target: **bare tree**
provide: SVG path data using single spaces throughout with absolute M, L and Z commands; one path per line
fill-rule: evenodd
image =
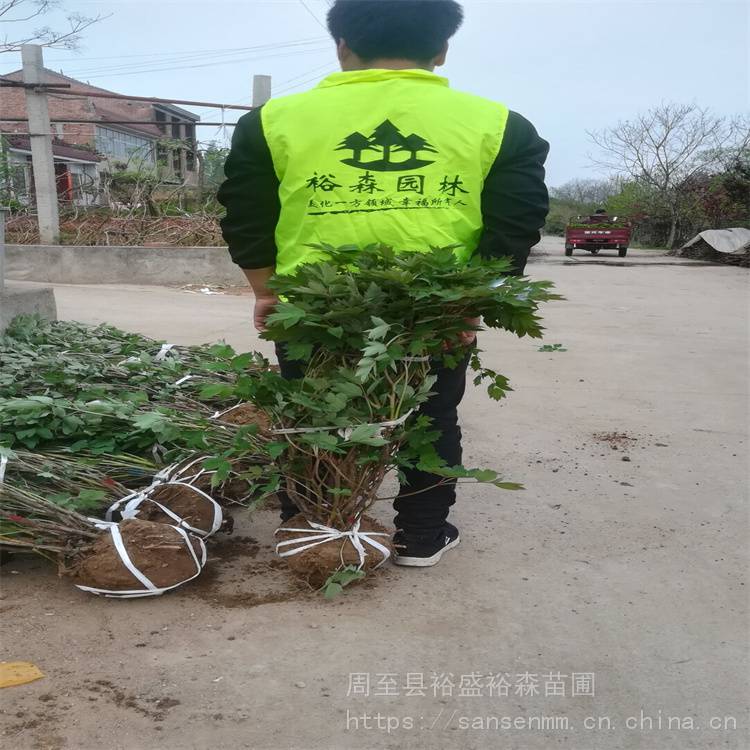
M 572 179 L 558 187 L 550 189 L 550 196 L 570 203 L 581 204 L 593 208 L 605 205 L 608 199 L 620 191 L 620 180 L 616 178 L 600 179 Z
M 680 206 L 681 190 L 697 172 L 715 167 L 719 156 L 736 135 L 735 127 L 725 118 L 716 116 L 694 104 L 664 103 L 630 120 L 618 123 L 615 127 L 601 131 L 588 133 L 589 137 L 601 150 L 601 154 L 590 158 L 595 165 L 631 179 L 649 188 L 668 209 L 670 218 L 670 228 L 667 246 L 673 248 L 680 219 Z
M 83 31 L 103 18 L 102 16 L 88 17 L 78 13 L 68 13 L 66 17 L 68 27 L 58 30 L 45 26 L 38 27 L 25 33 L 21 31 L 18 38 L 11 38 L 8 31 L 0 42 L 0 52 L 18 52 L 24 44 L 37 44 L 54 49 L 66 49 L 71 50 L 77 48 Z M 0 0 L 0 21 L 3 25 L 32 23 L 59 7 L 59 0 Z

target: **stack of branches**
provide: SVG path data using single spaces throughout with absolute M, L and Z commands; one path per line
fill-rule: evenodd
M 224 344 L 207 347 L 169 347 L 163 343 L 107 326 L 92 328 L 75 323 L 42 321 L 36 318 L 18 318 L 0 341 L 0 429 L 5 447 L 46 453 L 67 452 L 82 464 L 106 460 L 107 456 L 122 457 L 119 473 L 129 472 L 136 483 L 159 470 L 159 466 L 209 452 L 232 450 L 235 458 L 231 466 L 212 487 L 213 473 L 200 477 L 200 488 L 214 491 L 220 499 L 244 501 L 253 497 L 254 490 L 243 476 L 257 476 L 257 466 L 269 462 L 262 446 L 266 439 L 251 417 L 230 423 L 215 417 L 231 403 L 216 397 L 200 397 L 200 390 L 254 378 L 269 366 L 259 354 L 238 354 Z
M 0 508 L 0 549 L 12 551 L 31 551 L 60 560 L 76 554 L 94 542 L 100 535 L 95 522 L 77 511 L 51 501 L 36 489 L 6 484 L 2 488 L 2 504 Z
M 104 325 L 93 327 L 74 322 L 60 321 L 50 322 L 34 316 L 18 316 L 0 339 L 0 397 L 39 395 L 96 398 L 105 398 L 120 394 L 138 402 L 163 403 L 173 407 L 203 412 L 226 408 L 231 403 L 215 398 L 198 400 L 197 395 L 206 383 L 229 382 L 267 370 L 270 364 L 260 355 L 253 353 L 238 354 L 225 343 L 206 346 L 176 346 Z
M 180 216 L 116 216 L 106 210 L 63 212 L 60 218 L 61 244 L 91 246 L 101 245 L 124 246 L 175 246 L 179 247 L 204 246 L 220 246 L 224 244 L 216 217 L 209 212 L 204 211 L 196 214 Z M 39 238 L 37 217 L 24 213 L 16 213 L 8 219 L 6 226 L 6 242 L 14 244 L 39 244 Z

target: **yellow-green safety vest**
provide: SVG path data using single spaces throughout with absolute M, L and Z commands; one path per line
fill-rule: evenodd
M 456 255 L 468 261 L 478 245 L 482 229 L 481 192 L 486 177 L 499 152 L 508 116 L 507 107 L 480 97 L 450 89 L 447 79 L 424 70 L 368 70 L 332 74 L 311 91 L 270 100 L 261 110 L 261 122 L 279 182 L 280 214 L 275 237 L 277 249 L 276 272 L 287 275 L 297 266 L 326 256 L 308 245 L 326 243 L 334 246 L 382 243 L 401 251 L 424 251 L 433 246 L 460 245 Z

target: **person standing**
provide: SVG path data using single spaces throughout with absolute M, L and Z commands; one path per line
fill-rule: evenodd
M 499 103 L 451 89 L 447 80 L 433 71 L 447 60 L 448 42 L 462 24 L 463 10 L 455 0 L 336 0 L 328 13 L 328 27 L 335 42 L 341 68 L 310 91 L 278 98 L 243 116 L 237 124 L 218 197 L 227 212 L 220 224 L 233 261 L 243 269 L 255 295 L 254 324 L 260 332 L 278 301 L 265 285 L 273 274 L 290 274 L 297 266 L 326 257 L 314 244 L 366 246 L 377 242 L 404 251 L 457 244 L 458 259 L 510 257 L 514 274 L 521 274 L 549 208 L 543 168 L 549 147 L 526 118 Z M 395 503 L 395 563 L 415 567 L 431 566 L 459 542 L 459 530 L 446 519 L 456 498 L 455 484 L 418 470 L 409 470 Z M 479 322 L 471 319 L 457 343 L 467 350 L 459 366 L 452 369 L 436 367 L 435 395 L 421 408 L 439 432 L 436 450 L 449 466 L 461 464 L 462 453 L 457 408 L 465 392 L 469 354 Z M 300 366 L 276 347 L 283 376 L 300 377 Z M 282 520 L 298 512 L 282 492 Z

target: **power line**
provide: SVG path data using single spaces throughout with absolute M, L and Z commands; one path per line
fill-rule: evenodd
M 62 59 L 52 58 L 45 62 L 59 64 L 74 61 L 133 58 L 140 57 L 157 57 L 192 54 L 194 51 L 187 50 L 183 51 L 173 50 L 175 51 L 168 51 L 119 55 L 102 56 L 96 57 L 79 57 Z M 206 50 L 201 52 L 207 54 L 221 52 L 239 52 L 254 49 L 254 47 L 240 47 L 236 48 L 221 48 Z M 294 42 L 318 42 L 326 40 L 328 37 L 316 37 L 314 38 L 299 40 L 291 40 Z M 274 43 L 265 46 L 275 46 L 288 44 L 288 42 Z
M 329 50 L 329 45 L 318 48 L 299 50 L 276 54 L 264 54 L 228 60 L 192 65 L 181 65 L 157 68 L 133 70 L 123 72 L 103 73 L 95 75 L 87 75 L 86 77 L 92 79 L 107 78 L 158 72 L 165 72 L 175 70 L 193 69 L 225 65 L 229 65 L 261 59 L 291 57 L 297 55 L 323 52 Z
M 310 69 L 301 74 L 288 79 L 277 84 L 280 87 L 284 87 L 293 82 L 325 68 L 329 69 L 331 65 L 336 66 L 336 60 L 331 60 L 323 64 Z M 327 71 L 321 75 L 327 75 L 329 71 Z M 278 90 L 287 90 L 281 88 Z M 335 66 L 332 70 L 336 70 Z
M 85 75 L 91 73 L 106 73 L 118 71 L 134 71 L 152 66 L 161 66 L 194 61 L 199 61 L 214 58 L 228 57 L 249 52 L 258 52 L 268 50 L 274 51 L 306 46 L 312 44 L 320 44 L 325 40 L 320 39 L 316 40 L 304 40 L 292 41 L 281 44 L 267 44 L 233 50 L 226 50 L 208 53 L 199 52 L 157 60 L 153 60 L 108 66 L 99 66 L 92 68 L 81 68 L 70 71 L 70 75 Z
M 326 76 L 330 73 L 334 72 L 339 68 L 334 67 L 322 73 L 300 82 L 288 87 L 280 89 L 274 92 L 274 95 L 278 95 L 290 90 L 306 84 L 311 83 L 320 79 Z
M 229 122 L 212 122 L 190 121 L 184 120 L 176 122 L 161 120 L 139 120 L 129 119 L 125 120 L 105 119 L 87 119 L 51 118 L 49 122 L 60 124 L 95 124 L 103 126 L 112 125 L 157 125 L 170 127 L 174 125 L 211 126 L 235 125 L 237 123 Z M 0 117 L 0 124 L 5 123 L 20 122 L 27 123 L 27 118 L 10 117 L 6 118 Z
M 337 70 L 336 60 L 330 60 L 323 64 L 310 69 L 300 74 L 274 85 L 274 95 L 287 91 L 310 81 L 302 81 L 293 86 L 287 86 L 290 84 L 308 76 L 312 73 L 327 68 L 325 72 L 321 74 L 321 77 Z M 210 111 L 214 108 L 199 108 L 197 112 L 205 112 Z M 238 104 L 247 101 L 247 96 L 233 103 Z M 331 68 L 332 65 L 336 67 Z
M 322 28 L 327 31 L 328 31 L 327 27 L 321 22 L 315 14 L 309 7 L 305 1 L 306 0 L 298 0 L 307 12 L 316 22 Z
M 100 92 L 71 90 L 70 92 L 64 92 L 64 96 L 83 97 L 99 98 L 115 100 L 141 101 L 155 103 L 179 105 L 187 105 L 223 109 L 251 110 L 253 107 L 245 105 L 207 102 L 188 100 L 135 96 L 120 94 L 104 91 Z M 59 98 L 63 96 L 63 91 L 55 95 Z

